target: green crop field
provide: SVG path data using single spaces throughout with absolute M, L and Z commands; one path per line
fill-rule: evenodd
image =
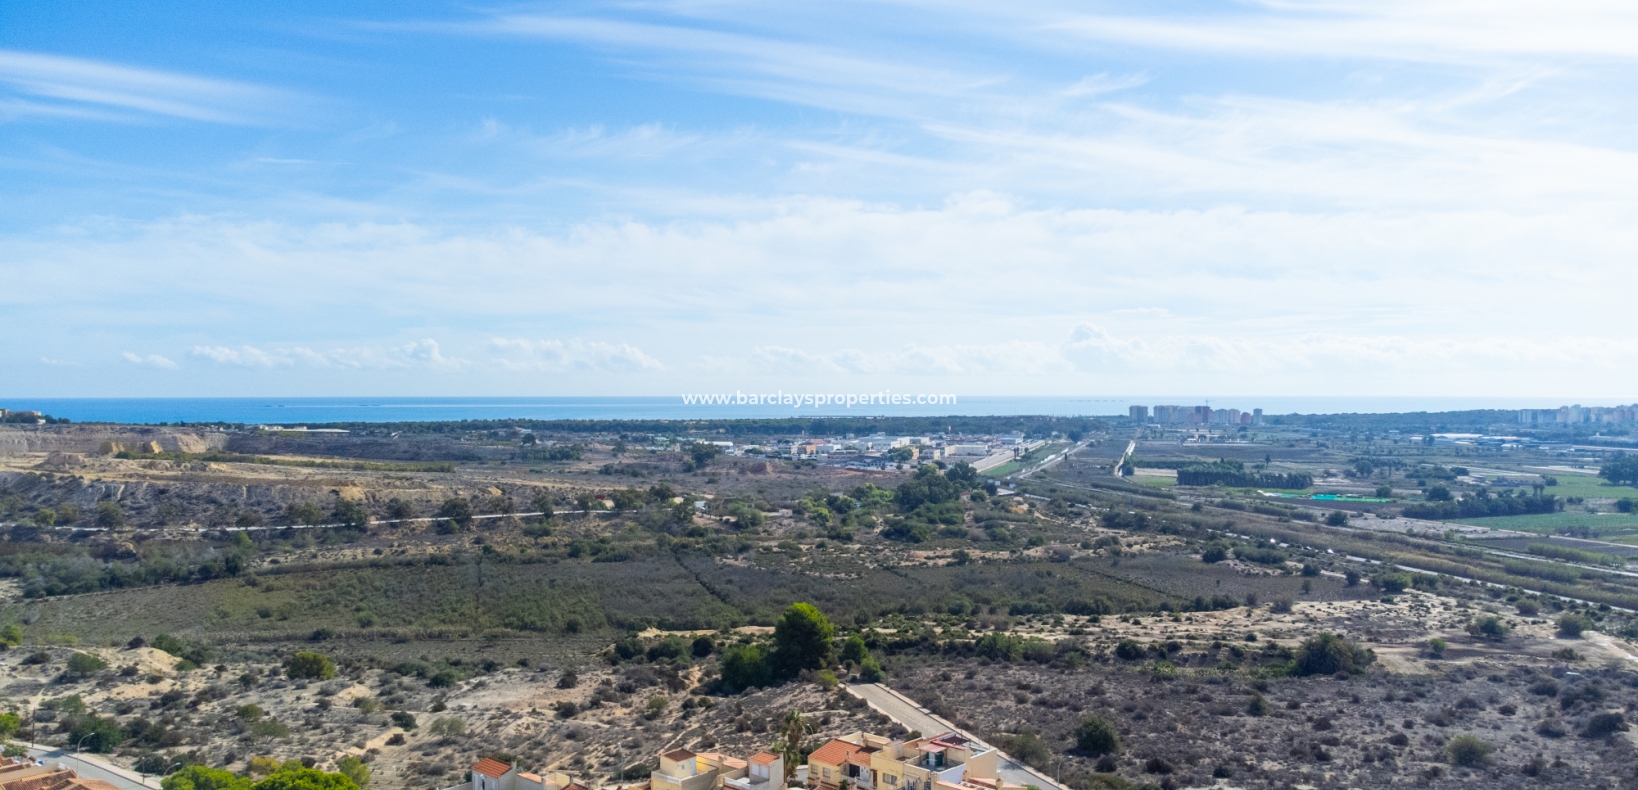
M 1631 498 L 1638 499 L 1638 489 L 1627 486 L 1617 486 L 1609 484 L 1606 480 L 1588 475 L 1559 473 L 1553 476 L 1558 480 L 1558 485 L 1545 488 L 1545 493 L 1562 497 L 1605 498 Z
M 1456 523 L 1548 535 L 1555 534 L 1564 529 L 1589 529 L 1595 538 L 1621 543 L 1638 543 L 1638 514 L 1604 514 L 1561 512 L 1561 513 L 1458 519 Z
M 995 477 L 1001 477 L 1016 472 L 1021 468 L 1021 464 L 1017 461 L 1013 461 L 998 466 L 984 472 L 984 475 Z

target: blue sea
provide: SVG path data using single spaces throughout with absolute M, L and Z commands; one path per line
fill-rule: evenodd
M 345 422 L 442 421 L 480 419 L 720 419 L 828 416 L 981 416 L 1008 415 L 1095 416 L 1126 415 L 1131 404 L 1210 405 L 1215 408 L 1262 409 L 1268 414 L 1378 413 L 1486 409 L 1552 408 L 1569 403 L 1570 399 L 1469 397 L 1280 397 L 1194 396 L 1088 396 L 1084 397 L 962 396 L 955 405 L 854 406 L 686 405 L 680 397 L 331 397 L 283 398 L 0 398 L 0 408 L 37 411 L 78 422 L 107 422 L 136 424 L 221 422 L 251 424 L 310 425 Z M 1616 405 L 1611 402 L 1581 400 L 1586 405 Z

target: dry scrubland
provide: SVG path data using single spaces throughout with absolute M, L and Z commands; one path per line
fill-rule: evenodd
M 129 764 L 154 753 L 246 770 L 251 757 L 307 758 L 324 767 L 349 754 L 367 756 L 378 788 L 448 786 L 476 756 L 499 754 L 601 783 L 639 776 L 661 750 L 678 745 L 748 752 L 767 747 L 780 716 L 800 709 L 826 734 L 894 727 L 814 677 L 732 695 L 720 685 L 722 649 L 767 640 L 767 628 L 791 601 L 812 601 L 846 633 L 860 633 L 894 687 L 1081 790 L 1120 786 L 1345 787 L 1634 786 L 1635 627 L 1622 609 L 1638 607 L 1638 578 L 1536 558 L 1521 562 L 1486 547 L 1519 552 L 1530 540 L 1446 542 L 1442 523 L 1356 515 L 1344 526 L 1323 526 L 1326 511 L 1214 489 L 1147 489 L 1110 478 L 1107 465 L 1126 439 L 1094 432 L 1084 453 L 1019 483 L 1019 496 L 966 498 L 941 510 L 897 508 L 891 496 L 910 471 L 862 472 L 751 458 L 714 458 L 698 469 L 683 454 L 614 453 L 615 437 L 583 439 L 580 459 L 519 461 L 516 440 L 488 434 L 357 440 L 145 434 L 168 454 L 112 459 L 88 445 L 121 439 L 118 430 L 88 428 L 0 444 L 0 496 L 17 521 L 0 544 L 0 623 L 21 625 L 25 643 L 0 654 L 0 702 L 34 718 L 41 739 L 67 739 L 62 725 L 90 715 L 111 719 L 130 735 L 112 755 Z M 293 506 L 311 505 L 327 518 L 345 502 L 380 520 L 398 502 L 425 518 L 454 497 L 487 514 L 551 503 L 557 517 L 303 529 L 221 532 L 229 524 L 283 524 Z M 1346 465 L 1336 437 L 1201 451 L 1318 472 Z M 1337 634 L 1364 652 L 1351 674 L 1296 677 L 1294 660 L 1318 634 Z M 102 533 L 39 529 L 26 521 L 39 508 L 79 509 L 85 525 L 103 502 L 119 503 L 125 524 Z M 1089 715 L 1112 722 L 1125 748 L 1106 758 L 1079 748 L 1073 730 Z M 295 651 L 322 651 L 338 665 L 335 679 L 292 681 L 280 669 Z M 622 511 L 567 514 L 590 495 L 626 492 Z M 74 652 L 99 655 L 108 666 L 81 678 L 65 670 Z M 1561 638 L 1556 623 L 1568 615 L 1590 629 L 1579 638 Z M 675 649 L 704 633 L 714 642 L 708 656 Z M 1427 571 L 1388 579 L 1395 564 Z M 1460 752 L 1469 735 L 1489 753 Z M 1473 632 L 1489 616 L 1503 628 Z

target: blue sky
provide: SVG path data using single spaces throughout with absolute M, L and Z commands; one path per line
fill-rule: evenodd
M 1633 144 L 1638 15 L 1629 4 L 1588 2 L 896 3 L 643 2 L 546 4 L 11 2 L 0 16 L 0 395 L 566 395 L 853 387 L 976 394 L 1170 393 L 1628 398 L 1638 387 L 1638 343 L 1628 325 L 1638 281 L 1638 159 Z

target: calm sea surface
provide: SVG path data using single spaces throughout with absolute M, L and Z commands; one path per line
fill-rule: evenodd
M 962 396 L 954 406 L 801 407 L 757 405 L 685 405 L 680 397 L 528 397 L 513 398 L 363 397 L 294 398 L 141 398 L 53 399 L 0 397 L 0 408 L 35 410 L 81 422 L 153 423 L 218 422 L 257 424 L 316 424 L 342 422 L 436 421 L 475 419 L 679 419 L 826 416 L 1042 415 L 1068 416 L 1125 415 L 1130 404 L 1210 405 L 1215 408 L 1262 409 L 1268 414 L 1376 413 L 1484 409 L 1551 408 L 1569 402 L 1565 399 L 1423 397 L 1212 397 L 1196 396 L 1072 397 Z M 1611 403 L 1584 401 L 1585 405 L 1615 405 Z

